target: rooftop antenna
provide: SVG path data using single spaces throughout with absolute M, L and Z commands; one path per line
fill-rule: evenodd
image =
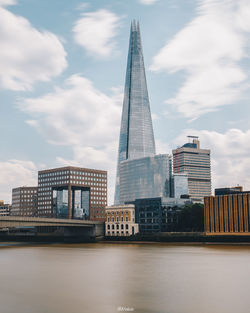
M 198 140 L 199 137 L 198 136 L 188 135 L 187 137 L 188 139 L 189 144 L 193 138 L 194 139 Z

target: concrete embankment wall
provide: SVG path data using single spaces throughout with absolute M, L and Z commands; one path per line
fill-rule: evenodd
M 188 242 L 207 243 L 211 242 L 212 243 L 242 243 L 240 242 L 250 243 L 250 235 L 239 235 L 241 236 L 233 235 L 207 235 L 201 232 L 187 232 L 183 233 L 179 232 L 171 233 L 173 232 L 167 232 L 165 233 L 143 234 L 138 234 L 134 236 L 126 237 L 104 237 L 104 241 L 131 241 L 164 242 Z

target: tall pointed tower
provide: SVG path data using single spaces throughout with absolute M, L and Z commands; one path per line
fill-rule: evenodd
M 125 86 L 123 106 L 120 134 L 116 181 L 115 196 L 115 204 L 120 204 L 120 162 L 129 159 L 135 159 L 155 155 L 155 145 L 149 101 L 144 64 L 140 33 L 139 22 L 133 21 L 131 25 L 129 48 L 127 66 Z

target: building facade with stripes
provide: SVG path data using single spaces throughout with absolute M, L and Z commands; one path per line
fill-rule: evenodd
M 192 138 L 194 140 L 190 143 L 186 143 L 181 147 L 173 150 L 173 170 L 174 174 L 186 173 L 188 176 L 188 193 L 190 197 L 193 202 L 202 203 L 205 196 L 211 196 L 211 172 L 210 149 L 200 149 L 200 143 L 197 136 L 187 136 Z
M 204 197 L 204 226 L 206 234 L 237 234 L 239 235 L 249 233 L 250 202 L 250 191 L 240 193 L 236 194 L 228 194 L 216 196 Z

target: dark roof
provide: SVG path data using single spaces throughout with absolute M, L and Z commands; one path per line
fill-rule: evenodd
M 193 143 L 187 143 L 185 144 L 181 147 L 192 148 L 196 149 L 197 148 L 197 144 Z

